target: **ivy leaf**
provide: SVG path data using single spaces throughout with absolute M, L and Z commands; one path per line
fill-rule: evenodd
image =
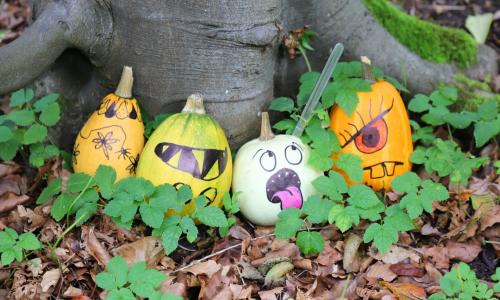
M 287 132 L 287 134 L 289 130 L 293 130 L 296 126 L 297 122 L 295 120 L 291 119 L 285 119 L 281 120 L 272 126 L 274 127 L 273 128 L 277 130 Z
M 192 199 L 193 196 L 191 188 L 187 185 L 182 185 L 179 189 L 178 187 L 177 196 L 177 200 L 180 201 L 181 204 L 183 204 Z
M 407 209 L 409 217 L 412 219 L 415 219 L 421 215 L 423 211 L 423 207 L 421 201 L 421 200 L 417 195 L 416 193 L 412 192 L 411 192 L 401 198 L 400 204 L 401 208 Z
M 34 96 L 34 93 L 32 89 L 22 89 L 15 92 L 11 95 L 10 103 L 9 106 L 12 107 L 20 106 L 32 100 Z
M 316 72 L 307 72 L 303 74 L 302 74 L 299 80 L 300 84 L 299 88 L 299 92 L 297 96 L 297 104 L 299 108 L 300 108 L 305 105 L 318 79 L 319 79 L 320 73 Z
M 119 288 L 125 285 L 127 281 L 128 266 L 124 259 L 120 256 L 115 256 L 108 262 L 107 267 L 107 272 L 103 272 L 96 275 L 95 281 L 98 286 L 103 289 L 110 290 Z
M 163 213 L 169 209 L 173 209 L 178 212 L 182 211 L 183 207 L 178 202 L 178 193 L 176 189 L 172 185 L 168 184 L 163 184 L 158 186 L 152 196 L 150 197 L 149 202 L 152 207 Z
M 63 193 L 55 200 L 51 207 L 51 215 L 56 221 L 60 221 L 68 212 L 70 204 L 75 200 L 76 196 L 64 193 Z
M 413 112 L 417 112 L 418 113 L 426 111 L 430 109 L 431 107 L 430 102 L 429 104 L 430 99 L 428 96 L 421 94 L 416 94 L 410 101 L 408 105 L 408 109 Z
M 382 254 L 388 253 L 387 252 L 393 244 L 397 242 L 399 238 L 397 230 L 391 226 L 384 224 L 379 229 L 377 233 L 375 234 L 374 239 L 374 244 Z
M 302 212 L 296 208 L 288 208 L 281 211 L 278 215 L 278 220 L 276 224 L 275 231 L 276 237 L 279 239 L 288 239 L 294 236 L 297 232 L 302 226 L 304 222 L 300 217 Z
M 28 126 L 32 124 L 35 120 L 35 116 L 33 111 L 31 110 L 25 109 L 23 110 L 19 110 L 10 112 L 8 115 L 9 119 L 18 125 L 23 126 Z
M 48 126 L 52 126 L 56 124 L 59 121 L 60 117 L 60 108 L 58 103 L 56 102 L 50 104 L 43 108 L 39 117 L 40 121 L 45 125 Z
M 474 113 L 466 112 L 454 113 L 456 112 L 452 112 L 444 116 L 444 120 L 449 124 L 455 128 L 459 129 L 463 129 L 468 127 L 476 118 L 476 116 Z
M 393 228 L 397 231 L 408 231 L 414 229 L 414 225 L 411 219 L 402 209 L 399 205 L 395 204 L 387 208 L 385 212 L 386 216 L 384 219 L 384 226 L 387 226 Z
M 498 115 L 498 105 L 497 101 L 493 100 L 492 100 L 482 103 L 478 108 L 478 114 L 481 119 L 485 121 L 490 121 L 495 119 Z
M 161 236 L 162 244 L 165 251 L 167 255 L 168 255 L 174 251 L 178 246 L 178 242 L 180 237 L 182 233 L 182 228 L 177 225 L 173 225 L 166 227 Z
M 0 143 L 0 158 L 5 161 L 14 159 L 17 153 L 18 147 L 19 146 L 17 141 L 13 140 L 9 140 L 9 141 L 2 143 Z
M 322 237 L 319 232 L 307 232 L 299 232 L 296 239 L 296 243 L 302 253 L 306 255 L 310 255 L 317 254 L 323 251 L 324 247 L 324 242 Z
M 351 180 L 356 181 L 362 181 L 362 176 L 363 170 L 361 165 L 362 161 L 360 157 L 354 154 L 347 153 L 341 152 L 339 156 L 338 160 L 335 161 L 335 165 L 342 170 L 348 175 Z
M 278 97 L 280 98 L 273 99 L 270 104 L 269 109 L 271 110 L 290 113 L 292 112 L 294 108 L 294 104 L 293 100 L 287 97 Z
M 331 224 L 335 224 L 341 232 L 344 232 L 351 228 L 353 224 L 359 224 L 359 215 L 355 208 L 351 206 L 345 207 L 341 205 L 334 205 L 331 209 L 329 213 L 328 220 Z
M 48 132 L 46 127 L 42 125 L 38 124 L 34 124 L 25 132 L 23 140 L 24 145 L 25 144 L 32 144 L 38 142 L 42 142 L 46 137 Z
M 11 140 L 14 136 L 12 131 L 9 127 L 5 126 L 0 126 L 0 143 L 5 142 Z
M 49 94 L 34 102 L 34 109 L 36 112 L 40 112 L 47 106 L 52 103 L 53 103 L 58 100 L 59 96 L 59 94 L 53 93 L 51 94 Z
M 485 145 L 489 140 L 495 136 L 500 133 L 500 118 L 495 119 L 497 120 L 491 121 L 481 121 L 476 123 L 474 129 L 474 135 L 475 139 L 476 147 L 481 147 Z
M 343 198 L 341 194 L 341 190 L 340 192 L 338 187 L 343 188 L 343 186 L 337 186 L 336 183 L 336 179 L 330 177 L 324 176 L 320 176 L 313 181 L 312 184 L 316 190 L 317 191 L 322 194 L 327 196 L 328 197 L 332 200 L 337 201 L 341 201 Z
M 407 193 L 416 192 L 419 185 L 420 185 L 421 181 L 420 177 L 415 173 L 413 172 L 407 171 L 409 172 L 406 172 L 402 175 L 398 176 L 392 181 L 391 185 L 394 190 Z
M 158 228 L 160 227 L 162 223 L 164 218 L 165 210 L 161 210 L 157 208 L 151 206 L 147 203 L 142 203 L 139 208 L 139 211 L 142 219 L 145 224 L 153 228 Z

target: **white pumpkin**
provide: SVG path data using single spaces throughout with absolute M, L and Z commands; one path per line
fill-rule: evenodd
M 301 208 L 308 197 L 316 192 L 312 185 L 312 181 L 323 174 L 307 164 L 311 148 L 301 142 L 300 138 L 290 135 L 280 135 L 274 136 L 271 129 L 267 112 L 262 112 L 261 136 L 243 145 L 237 153 L 234 164 L 232 189 L 233 193 L 240 192 L 238 199 L 243 215 L 252 222 L 259 225 L 274 225 L 281 210 L 292 207 Z

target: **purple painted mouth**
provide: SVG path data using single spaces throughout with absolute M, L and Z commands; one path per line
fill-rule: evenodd
M 287 168 L 283 168 L 277 172 L 272 176 L 268 179 L 266 186 L 267 197 L 270 202 L 275 203 L 280 203 L 281 209 L 290 208 L 301 208 L 303 203 L 303 198 L 302 193 L 300 189 L 300 179 L 295 171 Z

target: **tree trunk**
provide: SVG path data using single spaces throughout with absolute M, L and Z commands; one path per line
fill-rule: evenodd
M 456 68 L 450 65 L 437 65 L 421 59 L 396 41 L 377 23 L 359 0 L 317 0 L 313 1 L 293 0 L 151 0 L 147 1 L 131 0 L 45 0 L 35 2 L 34 10 L 35 22 L 19 39 L 0 49 L 0 78 L 9 78 L 0 82 L 0 94 L 23 87 L 41 75 L 36 82 L 38 93 L 59 92 L 64 96 L 65 116 L 60 127 L 65 129 L 60 142 L 63 148 L 70 148 L 77 133 L 84 121 L 106 93 L 114 89 L 124 65 L 132 66 L 135 74 L 134 94 L 149 114 L 179 111 L 187 96 L 195 92 L 202 93 L 206 99 L 208 112 L 220 122 L 234 147 L 258 135 L 258 112 L 265 109 L 275 95 L 295 95 L 299 76 L 306 69 L 301 59 L 290 61 L 279 49 L 282 33 L 308 25 L 320 35 L 314 42 L 316 50 L 310 54 L 314 69 L 320 70 L 331 48 L 337 42 L 344 43 L 347 51 L 343 59 L 358 59 L 360 55 L 366 55 L 391 75 L 401 78 L 401 64 L 403 63 L 410 88 L 415 92 L 427 92 L 440 80 L 449 80 Z M 490 49 L 480 50 L 482 61 L 473 69 L 479 77 L 496 72 L 495 53 Z

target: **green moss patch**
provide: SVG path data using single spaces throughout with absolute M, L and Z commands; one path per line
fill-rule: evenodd
M 375 17 L 388 31 L 393 36 L 401 43 L 423 58 L 436 63 L 453 63 L 461 67 L 467 67 L 476 62 L 477 58 L 477 44 L 473 38 L 463 30 L 459 29 L 444 27 L 409 15 L 402 11 L 392 4 L 385 0 L 364 0 L 365 5 Z

